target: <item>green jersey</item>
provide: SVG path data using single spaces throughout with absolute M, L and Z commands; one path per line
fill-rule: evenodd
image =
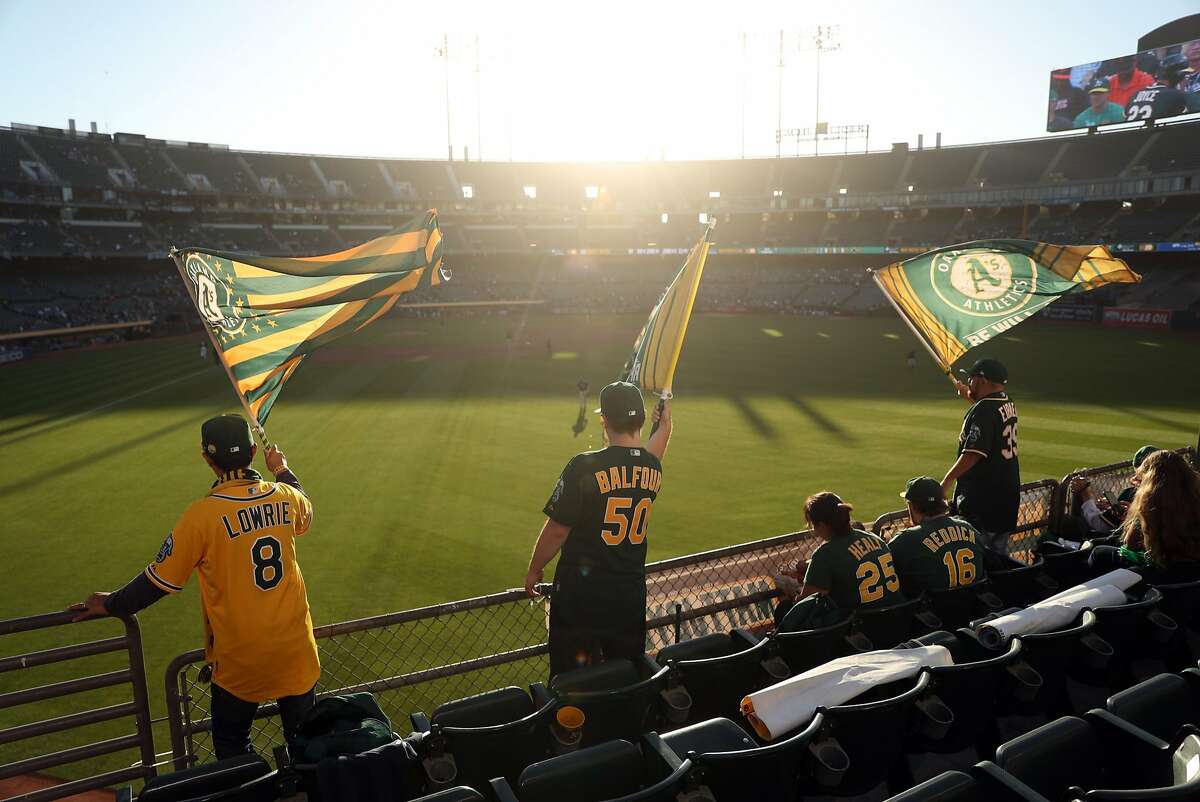
M 892 560 L 892 555 L 887 544 L 876 535 L 853 529 L 850 534 L 824 543 L 817 548 L 810 559 L 804 580 L 805 585 L 828 590 L 830 596 L 840 608 L 848 610 L 865 606 L 889 606 L 905 601 Z
M 1123 108 L 1118 104 L 1110 102 L 1098 113 L 1090 107 L 1079 113 L 1074 119 L 1074 128 L 1093 127 L 1113 123 L 1125 122 L 1125 113 Z
M 963 519 L 946 515 L 928 518 L 896 535 L 888 544 L 905 594 L 913 598 L 928 590 L 946 590 L 968 585 L 985 578 L 984 547 L 979 541 L 977 530 Z
M 661 462 L 643 447 L 610 446 L 602 450 L 576 455 L 565 467 L 543 511 L 551 519 L 570 528 L 556 570 L 556 582 L 569 583 L 574 589 L 604 595 L 620 592 L 619 588 L 630 582 L 644 584 L 648 519 L 661 484 Z

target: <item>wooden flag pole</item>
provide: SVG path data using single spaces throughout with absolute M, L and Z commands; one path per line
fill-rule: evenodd
M 224 370 L 239 401 L 247 416 L 249 425 L 264 450 L 270 447 L 265 429 L 259 422 L 242 395 L 238 390 L 236 380 L 222 356 L 223 352 L 219 346 L 213 334 L 211 326 L 202 319 L 202 326 L 208 337 L 219 362 Z M 195 308 L 199 312 L 199 305 L 193 284 L 187 276 L 180 252 L 173 245 L 168 254 L 173 261 L 187 290 Z
M 944 366 L 933 348 L 895 301 L 891 294 L 886 291 L 878 277 L 877 271 L 868 269 L 868 273 L 880 291 L 889 302 L 900 317 L 906 324 L 914 335 L 924 346 L 937 365 L 942 369 L 948 379 L 957 387 L 959 383 L 952 374 L 952 369 L 948 366 Z

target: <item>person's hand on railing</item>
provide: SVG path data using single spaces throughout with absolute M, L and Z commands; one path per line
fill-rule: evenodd
M 77 622 L 93 618 L 109 616 L 104 601 L 111 594 L 104 592 L 94 592 L 83 602 L 72 604 L 67 610 L 80 613 L 71 620 Z

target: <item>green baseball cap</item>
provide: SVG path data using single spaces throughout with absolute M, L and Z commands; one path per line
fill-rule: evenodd
M 941 483 L 929 476 L 922 476 L 908 480 L 906 487 L 906 491 L 899 496 L 904 500 L 916 503 L 922 502 L 945 501 Z
M 254 446 L 249 425 L 242 416 L 235 414 L 218 415 L 204 422 L 201 430 L 203 451 L 221 467 L 249 461 L 246 457 Z
M 641 391 L 635 384 L 619 381 L 608 384 L 600 392 L 600 406 L 596 411 L 609 420 L 615 422 L 638 418 L 645 420 L 645 407 Z
M 1008 381 L 1008 370 L 1000 361 L 993 358 L 979 359 L 968 371 L 959 371 L 966 378 L 981 377 L 993 382 L 1003 384 Z
M 1136 451 L 1132 461 L 1132 464 L 1135 469 L 1140 467 L 1141 464 L 1152 454 L 1160 450 L 1158 447 L 1150 445 L 1145 445 Z

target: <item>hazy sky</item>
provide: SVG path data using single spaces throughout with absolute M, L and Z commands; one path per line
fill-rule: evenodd
M 1131 52 L 1144 32 L 1196 10 L 1195 0 L 1156 0 L 1139 4 L 1109 0 L 913 0 L 898 2 L 637 2 L 337 2 L 226 0 L 131 2 L 0 0 L 0 120 L 65 127 L 70 116 L 83 128 L 94 119 L 105 132 L 128 131 L 169 139 L 217 142 L 237 148 L 354 155 L 445 157 L 447 137 L 444 64 L 435 52 L 449 33 L 451 138 L 458 158 L 464 145 L 490 159 L 615 159 L 736 157 L 742 153 L 743 85 L 745 155 L 775 155 L 779 29 L 788 31 L 783 88 L 783 125 L 802 127 L 814 123 L 815 55 L 799 51 L 797 42 L 816 25 L 837 25 L 840 49 L 822 57 L 821 118 L 832 124 L 870 123 L 872 150 L 942 131 L 945 145 L 1036 136 L 1044 131 L 1048 70 Z M 475 37 L 481 57 L 477 94 Z

